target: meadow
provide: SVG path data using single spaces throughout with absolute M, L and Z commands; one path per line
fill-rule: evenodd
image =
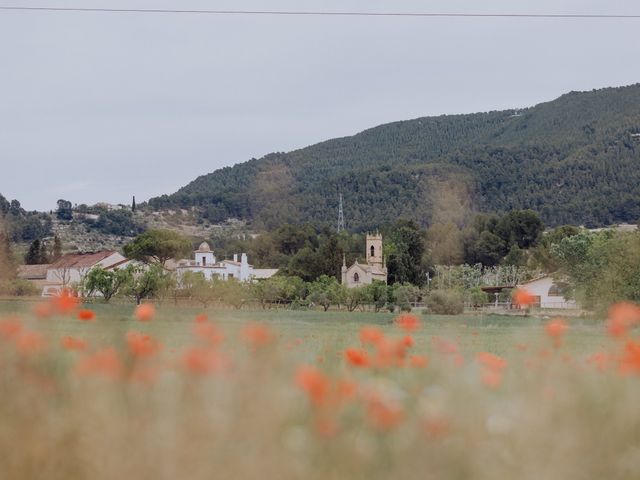
M 634 305 L 622 305 L 605 320 L 483 315 L 441 316 L 275 310 L 211 310 L 167 305 L 136 310 L 134 305 L 79 305 L 65 298 L 46 302 L 0 301 L 0 478 L 92 478 L 263 478 L 268 479 L 495 478 L 636 478 L 640 467 L 640 345 L 635 343 L 633 326 L 640 321 L 640 312 Z

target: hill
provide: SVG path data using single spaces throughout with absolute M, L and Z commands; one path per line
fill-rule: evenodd
M 425 226 L 445 218 L 460 220 L 465 212 L 480 211 L 500 213 L 514 209 L 531 209 L 539 212 L 548 225 L 569 223 L 593 226 L 639 221 L 640 211 L 640 83 L 632 86 L 566 94 L 553 101 L 523 110 L 429 117 L 391 123 L 366 130 L 354 136 L 330 140 L 288 153 L 274 153 L 202 176 L 173 194 L 151 199 L 148 204 L 157 209 L 198 207 L 203 218 L 214 223 L 230 217 L 248 220 L 258 227 L 270 228 L 285 222 L 334 223 L 337 216 L 337 190 L 345 195 L 345 214 L 349 228 L 357 230 L 372 228 L 399 218 L 413 219 Z

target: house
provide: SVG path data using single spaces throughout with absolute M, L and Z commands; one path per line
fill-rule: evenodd
M 213 251 L 207 242 L 202 242 L 198 248 L 193 253 L 193 260 L 183 260 L 179 261 L 176 267 L 176 272 L 180 278 L 186 272 L 201 272 L 207 280 L 218 278 L 223 280 L 236 279 L 240 281 L 250 281 L 257 277 L 262 279 L 269 278 L 277 273 L 277 269 L 256 269 L 248 263 L 248 259 L 246 253 L 239 254 L 233 254 L 233 260 L 226 259 L 218 261 Z
M 534 305 L 541 308 L 560 309 L 576 309 L 580 306 L 573 300 L 568 299 L 563 295 L 560 287 L 551 276 L 546 275 L 536 279 L 523 283 L 517 286 L 525 290 L 534 297 Z
M 342 275 L 342 284 L 349 288 L 353 288 L 369 284 L 376 280 L 387 283 L 387 269 L 383 253 L 383 243 L 381 234 L 366 234 L 366 244 L 365 253 L 366 263 L 360 264 L 357 259 L 354 262 L 350 267 L 347 267 L 345 258 L 343 256 Z
M 91 253 L 65 254 L 47 268 L 45 281 L 42 296 L 51 296 L 59 294 L 62 289 L 68 287 L 81 283 L 88 272 L 94 267 L 99 266 L 106 269 L 116 265 L 121 264 L 127 260 L 124 256 L 117 252 L 113 251 L 103 251 Z
M 45 287 L 49 286 L 47 279 L 47 271 L 51 264 L 40 264 L 38 265 L 24 265 L 18 266 L 17 273 L 17 277 L 20 279 L 29 281 L 35 286 L 43 290 Z

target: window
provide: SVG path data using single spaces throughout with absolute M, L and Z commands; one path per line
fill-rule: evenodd
M 373 257 L 375 256 L 375 249 L 373 245 L 370 248 L 370 256 Z
M 353 277 L 354 283 L 359 283 L 359 274 L 357 273 L 355 273 Z
M 548 296 L 562 296 L 562 294 L 558 285 L 554 284 L 552 284 L 548 292 Z
M 234 274 L 230 273 L 228 275 L 229 280 L 230 279 L 234 278 Z
M 205 266 L 206 264 L 206 258 L 204 255 L 202 258 L 202 266 Z

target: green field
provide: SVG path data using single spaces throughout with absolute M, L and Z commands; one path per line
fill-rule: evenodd
M 181 348 L 191 340 L 191 331 L 184 326 L 205 310 L 210 319 L 232 334 L 241 326 L 249 322 L 263 322 L 273 327 L 285 341 L 297 338 L 312 339 L 310 343 L 323 347 L 329 345 L 338 350 L 357 341 L 359 329 L 365 325 L 376 325 L 389 333 L 394 331 L 393 320 L 398 314 L 384 312 L 296 311 L 281 309 L 253 310 L 219 309 L 204 310 L 197 307 L 176 307 L 169 303 L 159 306 L 157 316 L 153 323 L 145 324 L 136 321 L 133 314 L 135 306 L 131 304 L 88 304 L 97 314 L 96 321 L 83 323 L 73 318 L 61 317 L 54 320 L 41 322 L 41 327 L 55 336 L 80 335 L 92 342 L 107 343 L 131 329 L 158 336 L 170 348 Z M 414 336 L 418 348 L 428 348 L 428 343 L 434 335 L 456 340 L 463 349 L 485 350 L 498 354 L 505 354 L 517 343 L 545 343 L 543 328 L 549 316 L 521 316 L 466 314 L 457 316 L 419 315 L 423 322 L 422 327 Z M 565 349 L 574 354 L 589 353 L 601 346 L 605 339 L 602 322 L 590 319 L 575 318 L 570 320 L 570 329 L 566 337 Z M 30 314 L 36 301 L 6 300 L 0 302 L 0 315 L 14 313 Z

